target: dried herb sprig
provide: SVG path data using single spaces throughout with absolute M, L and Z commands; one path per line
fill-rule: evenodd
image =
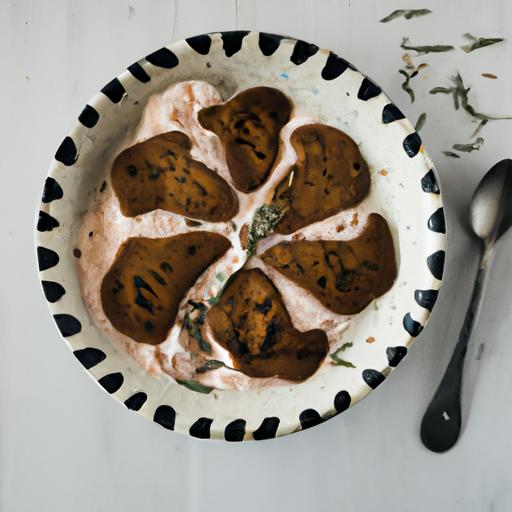
M 222 368 L 224 368 L 235 371 L 239 371 L 237 369 L 227 365 L 222 361 L 214 359 L 211 359 L 206 361 L 200 366 L 196 369 L 196 373 L 199 374 L 204 373 Z
M 386 23 L 403 16 L 406 20 L 412 19 L 410 18 L 416 17 L 423 16 L 431 13 L 432 11 L 428 9 L 399 9 L 392 12 L 388 15 L 380 20 L 381 23 Z
M 208 394 L 213 390 L 213 388 L 205 385 L 193 380 L 178 380 L 177 378 L 176 382 L 181 385 L 189 389 L 190 390 L 201 393 Z
M 332 353 L 330 355 L 331 360 L 332 360 L 331 364 L 337 366 L 342 366 L 350 368 L 357 368 L 352 363 L 344 359 L 340 358 L 338 354 L 353 346 L 353 342 L 346 342 L 342 346 Z
M 418 132 L 422 129 L 425 123 L 427 118 L 427 114 L 424 112 L 419 116 L 415 126 L 415 131 Z
M 461 156 L 451 151 L 442 151 L 443 154 L 448 157 L 457 159 Z
M 474 142 L 466 144 L 455 144 L 451 147 L 455 150 L 461 152 L 465 152 L 469 153 L 476 150 L 479 150 L 482 145 L 484 144 L 484 140 L 482 137 L 478 137 Z
M 415 95 L 414 91 L 410 85 L 410 80 L 418 75 L 421 70 L 429 65 L 425 63 L 420 64 L 416 69 L 409 61 L 406 65 L 406 69 L 399 69 L 399 73 L 403 75 L 405 79 L 401 86 L 404 91 L 408 93 L 412 104 L 415 100 Z M 410 74 L 407 69 L 411 70 L 411 65 L 413 70 Z
M 265 204 L 257 208 L 254 214 L 253 219 L 249 228 L 247 248 L 246 249 L 246 254 L 248 258 L 255 252 L 258 241 L 272 232 L 285 213 L 284 209 L 273 203 L 269 204 Z
M 467 39 L 471 41 L 471 43 L 460 47 L 464 52 L 469 53 L 475 50 L 498 43 L 504 41 L 504 38 L 492 38 L 476 37 L 469 33 L 465 33 L 463 36 Z
M 402 49 L 407 50 L 412 50 L 418 52 L 418 54 L 438 53 L 447 52 L 455 49 L 450 45 L 424 45 L 414 46 L 409 44 L 409 37 L 403 37 L 401 45 L 400 45 Z
M 186 311 L 183 320 L 183 326 L 197 342 L 200 349 L 208 354 L 212 352 L 212 348 L 209 342 L 202 336 L 202 327 L 205 323 L 206 315 L 208 309 L 206 305 L 200 302 L 189 300 L 188 303 L 191 307 L 191 309 Z

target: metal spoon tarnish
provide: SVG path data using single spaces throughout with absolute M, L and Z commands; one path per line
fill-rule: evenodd
M 461 430 L 461 391 L 464 362 L 473 325 L 478 313 L 480 301 L 487 273 L 491 263 L 491 258 L 495 244 L 512 224 L 512 160 L 507 159 L 498 163 L 483 177 L 472 198 L 469 215 L 472 229 L 481 242 L 481 251 L 479 267 L 471 298 L 457 344 L 445 373 L 424 415 L 421 426 L 421 440 L 428 449 L 437 452 L 443 452 L 451 448 L 457 441 Z

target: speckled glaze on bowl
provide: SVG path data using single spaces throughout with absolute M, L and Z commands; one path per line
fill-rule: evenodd
M 228 441 L 261 440 L 283 435 L 316 425 L 353 405 L 382 383 L 405 356 L 414 339 L 424 328 L 436 300 L 442 277 L 445 253 L 445 225 L 440 193 L 432 164 L 411 124 L 376 84 L 336 54 L 296 39 L 264 33 L 237 31 L 196 36 L 160 49 L 134 64 L 104 87 L 81 112 L 77 123 L 57 150 L 45 184 L 36 234 L 37 254 L 42 286 L 58 329 L 82 365 L 104 389 L 127 407 L 171 430 L 205 439 L 224 439 Z M 203 79 L 218 88 L 225 99 L 237 90 L 259 85 L 274 86 L 291 96 L 296 105 L 349 134 L 357 143 L 370 168 L 372 183 L 372 201 L 380 206 L 392 230 L 399 264 L 398 276 L 392 289 L 360 313 L 343 336 L 354 344 L 344 355 L 356 365 L 355 369 L 336 366 L 299 384 L 246 391 L 214 390 L 208 394 L 197 393 L 178 385 L 166 376 L 154 377 L 141 368 L 126 354 L 111 343 L 92 323 L 82 301 L 74 254 L 75 238 L 91 195 L 103 180 L 101 162 L 123 134 L 124 127 L 137 124 L 149 96 L 177 81 Z

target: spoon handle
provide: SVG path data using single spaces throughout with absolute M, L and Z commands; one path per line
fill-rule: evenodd
M 461 400 L 462 378 L 466 353 L 474 321 L 477 315 L 487 270 L 486 258 L 483 257 L 475 281 L 471 298 L 459 336 L 458 341 L 444 375 L 423 417 L 420 434 L 423 444 L 429 449 L 435 452 L 443 452 L 451 448 L 456 442 L 459 436 L 461 428 Z

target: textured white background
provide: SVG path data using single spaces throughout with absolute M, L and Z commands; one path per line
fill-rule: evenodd
M 0 292 L 0 511 L 204 511 L 321 511 L 342 510 L 508 512 L 512 509 L 512 476 L 509 463 L 512 449 L 510 277 L 512 273 L 512 236 L 501 243 L 481 319 L 475 329 L 476 344 L 485 343 L 467 427 L 459 444 L 446 455 L 434 455 L 422 447 L 418 434 L 421 416 L 451 353 L 469 296 L 477 247 L 465 230 L 465 213 L 475 184 L 494 162 L 511 155 L 512 121 L 499 121 L 484 128 L 485 145 L 480 151 L 453 161 L 440 153 L 456 142 L 467 142 L 474 126 L 463 112 L 455 112 L 448 97 L 428 96 L 429 88 L 447 83 L 447 77 L 458 69 L 472 89 L 475 106 L 488 113 L 512 114 L 512 41 L 467 55 L 460 51 L 415 59 L 432 65 L 413 84 L 419 99 L 412 105 L 400 87 L 401 37 L 409 34 L 413 43 L 463 44 L 462 33 L 512 38 L 512 3 L 507 0 L 410 0 L 406 2 L 367 0 L 66 0 L 0 0 L 1 109 Z M 33 221 L 45 174 L 53 153 L 88 99 L 107 81 L 137 59 L 171 41 L 204 32 L 240 28 L 286 33 L 335 50 L 377 81 L 414 122 L 423 110 L 430 116 L 421 134 L 440 172 L 449 229 L 449 254 L 443 290 L 427 330 L 419 337 L 404 364 L 381 388 L 348 412 L 312 430 L 269 442 L 236 444 L 201 442 L 173 434 L 125 409 L 99 390 L 58 337 L 38 284 L 33 246 Z M 434 15 L 382 24 L 377 21 L 396 7 L 432 8 Z M 479 74 L 491 71 L 500 77 L 492 82 Z

